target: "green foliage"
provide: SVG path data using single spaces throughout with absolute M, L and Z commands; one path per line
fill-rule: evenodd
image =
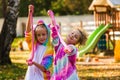
M 28 12 L 28 6 L 29 4 L 33 4 L 35 8 L 34 9 L 34 16 L 47 16 L 47 12 L 50 8 L 51 9 L 55 12 L 55 15 L 77 15 L 86 14 L 90 14 L 90 11 L 88 11 L 88 7 L 89 7 L 92 1 L 93 0 L 20 0 L 20 9 L 19 16 L 20 16 L 22 17 L 27 16 Z
M 55 15 L 78 15 L 85 14 L 89 14 L 92 12 L 88 11 L 88 7 L 89 7 L 92 1 L 93 0 L 20 0 L 19 11 L 19 16 L 22 17 L 26 17 L 28 14 L 28 6 L 29 4 L 33 4 L 35 8 L 34 11 L 34 16 L 47 16 L 47 12 L 50 8 L 51 9 L 55 12 Z M 0 13 L 0 17 L 4 16 L 3 15 L 2 8 L 3 8 L 2 0 L 0 2 L 0 10 L 2 13 Z M 6 0 L 5 4 L 7 4 L 7 0 Z
M 34 7 L 34 16 L 43 16 L 47 15 L 47 10 L 50 9 L 51 1 L 52 1 L 54 0 L 49 1 L 51 0 L 28 0 L 30 1 L 26 0 L 21 0 L 20 3 L 20 11 L 19 15 L 23 17 L 26 16 L 27 16 L 28 12 L 28 5 L 30 4 L 34 5 L 35 9 Z
M 35 8 L 34 9 L 34 16 L 47 16 L 47 12 L 50 8 L 51 9 L 55 12 L 55 15 L 78 15 L 85 14 L 89 14 L 92 12 L 88 11 L 88 7 L 89 7 L 92 1 L 93 0 L 20 0 L 19 11 L 19 16 L 22 17 L 26 17 L 28 13 L 28 6 L 29 4 L 33 4 Z M 2 0 L 0 2 L 1 6 L 0 4 L 0 11 L 2 12 L 2 5 L 3 7 L 2 2 Z M 4 13 L 0 13 L 0 17 L 4 16 L 3 15 L 3 14 Z

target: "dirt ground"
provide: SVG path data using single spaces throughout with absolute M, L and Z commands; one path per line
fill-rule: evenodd
M 120 80 L 120 62 L 115 62 L 114 56 L 91 56 L 93 57 L 88 56 L 87 57 L 81 58 L 77 61 L 77 66 L 78 74 L 81 80 Z

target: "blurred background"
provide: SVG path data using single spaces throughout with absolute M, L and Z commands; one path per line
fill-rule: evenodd
M 34 25 L 37 21 L 37 20 L 42 19 L 46 22 L 45 23 L 49 24 L 50 22 L 49 18 L 47 14 L 47 12 L 49 9 L 53 10 L 56 17 L 56 19 L 57 23 L 61 25 L 61 27 L 65 27 L 60 29 L 64 30 L 62 32 L 66 32 L 65 30 L 70 30 L 73 25 L 74 24 L 81 25 L 81 21 L 85 22 L 88 21 L 93 21 L 94 18 L 92 14 L 93 12 L 88 10 L 88 8 L 90 5 L 92 1 L 93 0 L 74 0 L 76 1 L 70 0 L 20 0 L 19 9 L 19 14 L 17 22 L 17 26 L 16 30 L 17 32 L 17 36 L 24 36 L 24 32 L 27 19 L 28 11 L 28 6 L 29 4 L 33 4 L 35 8 L 34 9 L 34 13 L 33 18 L 34 16 L 34 23 L 33 21 Z M 0 12 L 1 10 L 0 17 L 0 32 L 2 28 L 1 28 L 3 24 L 3 19 L 5 16 L 7 9 L 6 11 L 7 7 L 7 4 L 8 0 L 1 0 L 0 3 Z M 66 34 L 64 33 L 63 33 L 61 34 Z

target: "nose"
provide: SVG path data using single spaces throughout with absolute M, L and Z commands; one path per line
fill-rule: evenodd
M 43 38 L 42 34 L 40 37 L 41 38 Z
M 71 34 L 72 39 L 74 36 L 74 34 Z
M 72 35 L 71 37 L 73 38 L 75 36 Z

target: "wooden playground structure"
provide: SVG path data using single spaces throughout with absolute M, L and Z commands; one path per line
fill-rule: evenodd
M 94 12 L 94 17 L 95 25 L 97 26 L 101 24 L 105 24 L 105 25 L 109 23 L 113 24 L 112 25 L 111 29 L 110 27 L 109 30 L 105 32 L 105 33 L 107 37 L 106 36 L 107 45 L 107 49 L 105 50 L 111 50 L 110 47 L 110 43 L 111 43 L 113 47 L 112 51 L 114 51 L 115 43 L 115 39 L 116 41 L 115 37 L 116 35 L 120 36 L 120 34 L 116 34 L 116 32 L 120 32 L 120 0 L 93 0 L 93 1 L 90 6 L 89 9 L 89 10 Z M 110 38 L 112 35 L 113 39 Z M 112 34 L 109 33 L 111 32 Z

